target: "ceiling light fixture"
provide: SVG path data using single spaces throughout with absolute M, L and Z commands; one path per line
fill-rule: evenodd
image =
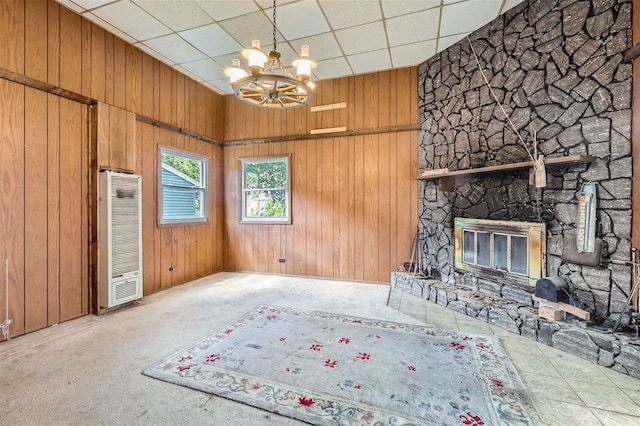
M 235 94 L 240 100 L 256 106 L 279 109 L 292 108 L 307 104 L 312 99 L 312 90 L 314 86 L 310 80 L 311 70 L 317 65 L 309 59 L 309 45 L 302 45 L 300 58 L 292 63 L 297 68 L 296 77 L 289 73 L 280 60 L 280 54 L 276 49 L 276 0 L 273 4 L 273 50 L 266 55 L 260 51 L 260 41 L 253 39 L 251 48 L 242 51 L 242 55 L 249 61 L 250 74 L 241 68 L 239 59 L 233 59 L 233 66 L 225 70 Z

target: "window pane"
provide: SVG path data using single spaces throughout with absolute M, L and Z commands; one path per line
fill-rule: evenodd
M 494 234 L 494 268 L 497 269 L 507 271 L 507 236 L 500 234 Z
M 288 187 L 289 179 L 289 157 L 266 157 L 264 158 L 242 159 L 243 195 L 243 220 L 285 223 L 289 222 L 290 214 L 290 195 Z
M 206 220 L 206 158 L 192 154 L 166 148 L 160 148 L 161 157 L 160 170 L 161 178 L 160 195 L 161 203 L 159 207 L 161 223 L 182 223 Z
M 483 266 L 490 267 L 491 254 L 490 249 L 490 234 L 483 232 L 479 232 L 476 234 L 477 242 L 477 265 Z
M 475 233 L 472 231 L 463 231 L 463 261 L 467 263 L 475 263 L 475 257 L 474 253 L 475 243 Z
M 528 256 L 527 249 L 528 244 L 527 241 L 527 237 L 511 236 L 511 272 L 521 274 L 528 274 L 528 269 L 527 260 Z

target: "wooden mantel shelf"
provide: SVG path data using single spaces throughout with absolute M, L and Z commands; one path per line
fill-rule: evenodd
M 426 175 L 421 175 L 416 177 L 417 180 L 434 180 L 439 179 L 440 190 L 449 191 L 455 188 L 454 178 L 470 176 L 478 174 L 497 173 L 502 173 L 508 171 L 520 170 L 534 167 L 531 160 L 526 162 L 522 162 L 499 165 L 460 170 L 441 172 L 436 172 Z M 545 166 L 558 166 L 587 163 L 594 161 L 594 157 L 586 155 L 571 155 L 561 157 L 545 158 Z

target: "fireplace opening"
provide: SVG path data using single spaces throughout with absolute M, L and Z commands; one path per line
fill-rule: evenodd
M 481 277 L 492 278 L 524 285 L 534 287 L 537 280 L 546 275 L 545 259 L 546 245 L 546 234 L 545 225 L 541 223 L 504 221 L 481 219 L 455 218 L 454 223 L 454 229 L 455 268 L 461 271 L 472 272 Z

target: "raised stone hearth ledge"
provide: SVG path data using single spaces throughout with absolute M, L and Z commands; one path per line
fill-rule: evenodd
M 421 278 L 408 273 L 394 272 L 391 277 L 391 287 L 427 300 L 452 310 L 503 328 L 509 331 L 523 336 L 622 373 L 640 379 L 640 346 L 632 343 L 630 337 L 619 333 L 609 334 L 587 329 L 585 323 L 577 320 L 549 321 L 538 316 L 533 306 L 496 298 L 480 293 L 455 287 L 441 281 Z

